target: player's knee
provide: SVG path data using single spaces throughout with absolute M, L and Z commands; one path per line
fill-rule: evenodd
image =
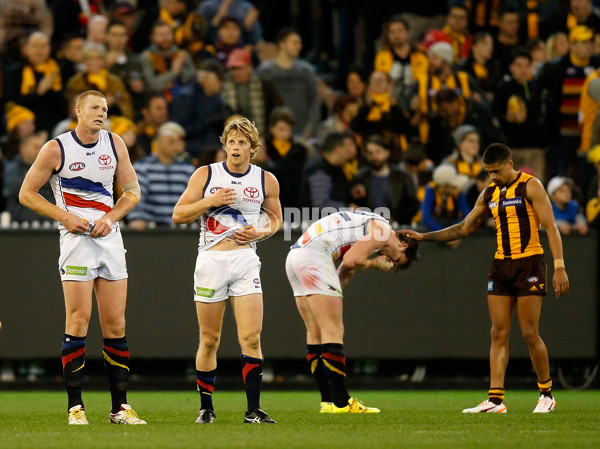
M 90 319 L 88 316 L 82 315 L 73 314 L 68 318 L 67 325 L 67 333 L 73 335 L 86 335 L 88 328 Z
M 528 328 L 522 330 L 522 336 L 525 343 L 529 346 L 535 345 L 538 342 L 539 338 L 539 332 L 534 328 Z
M 201 350 L 208 352 L 216 351 L 218 349 L 220 341 L 220 335 L 211 333 L 201 333 L 200 340 L 200 346 Z
M 250 333 L 239 336 L 240 342 L 241 347 L 245 349 L 258 350 L 260 347 L 260 332 L 253 332 L 255 333 Z
M 509 336 L 509 328 L 492 326 L 491 331 L 491 339 L 494 341 L 507 341 Z

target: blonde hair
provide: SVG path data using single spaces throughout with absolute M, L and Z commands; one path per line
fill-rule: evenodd
M 236 131 L 249 139 L 252 149 L 256 150 L 251 155 L 251 161 L 255 158 L 260 148 L 259 133 L 254 123 L 246 118 L 242 117 L 242 118 L 232 120 L 227 123 L 220 138 L 221 143 L 225 146 L 226 141 L 229 134 Z
M 186 137 L 186 133 L 184 129 L 181 125 L 173 121 L 169 121 L 164 123 L 158 128 L 157 133 L 157 137 L 161 137 L 166 135 L 177 136 L 183 139 Z
M 85 100 L 90 96 L 96 96 L 102 98 L 106 100 L 106 98 L 104 94 L 99 91 L 95 90 L 89 90 L 82 93 L 77 97 L 76 106 L 77 107 L 81 108 Z

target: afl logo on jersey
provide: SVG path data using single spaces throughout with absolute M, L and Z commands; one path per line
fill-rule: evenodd
M 258 198 L 259 194 L 259 192 L 257 188 L 253 187 L 246 187 L 248 188 L 244 189 L 244 195 L 250 198 Z
M 79 171 L 85 168 L 85 163 L 81 162 L 75 162 L 71 164 L 70 163 L 69 169 L 72 171 Z
M 112 162 L 112 158 L 108 155 L 107 154 L 103 154 L 99 156 L 98 161 L 101 165 L 106 166 L 107 166 Z
M 213 194 L 217 192 L 219 190 L 223 188 L 221 187 L 215 187 L 211 188 L 209 192 L 211 193 L 209 194 Z

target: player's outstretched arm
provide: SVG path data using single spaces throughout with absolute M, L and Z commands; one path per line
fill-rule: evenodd
M 78 233 L 83 233 L 88 231 L 89 227 L 86 221 L 75 215 L 64 210 L 49 202 L 38 193 L 41 187 L 48 181 L 54 170 L 59 169 L 62 161 L 61 151 L 59 145 L 56 141 L 51 140 L 43 146 L 34 162 L 25 177 L 19 193 L 19 200 L 22 205 L 40 214 L 61 222 L 69 232 Z
M 243 245 L 255 241 L 264 239 L 270 236 L 279 230 L 282 224 L 282 212 L 279 197 L 279 185 L 275 176 L 268 172 L 264 172 L 265 176 L 265 199 L 262 205 L 262 209 L 268 215 L 269 220 L 265 226 L 261 228 L 250 225 L 242 228 L 234 232 L 233 237 L 238 244 Z
M 365 237 L 359 240 L 347 251 L 343 257 L 343 265 L 347 269 L 357 270 L 372 269 L 376 269 L 380 271 L 388 271 L 394 266 L 393 262 L 383 255 L 373 258 L 369 257 L 376 251 L 386 245 L 390 238 L 393 232 L 390 226 L 378 220 L 372 220 L 369 224 L 369 230 Z
M 484 201 L 485 189 L 480 194 L 475 205 L 468 215 L 459 223 L 435 232 L 419 233 L 411 230 L 401 231 L 409 237 L 417 241 L 426 241 L 447 242 L 461 239 L 467 236 L 475 230 L 486 219 L 489 214 L 489 210 Z
M 219 207 L 235 203 L 235 190 L 231 188 L 225 188 L 217 190 L 213 195 L 204 197 L 204 192 L 208 179 L 209 170 L 208 166 L 204 166 L 197 169 L 191 177 L 185 190 L 175 206 L 172 217 L 174 224 L 179 224 L 190 223 L 196 220 L 213 207 Z
M 562 242 L 560 234 L 556 224 L 550 200 L 541 182 L 537 178 L 532 178 L 527 184 L 527 195 L 540 222 L 545 229 L 547 234 L 550 247 L 554 260 L 553 286 L 555 290 L 557 297 L 563 296 L 569 289 L 569 282 L 565 267 L 564 260 Z

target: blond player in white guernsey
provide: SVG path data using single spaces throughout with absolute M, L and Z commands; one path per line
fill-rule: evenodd
M 68 397 L 68 423 L 72 425 L 88 425 L 81 393 L 85 361 L 85 341 L 92 309 L 92 291 L 96 293 L 100 322 L 104 338 L 103 353 L 110 384 L 112 404 L 109 421 L 116 424 L 145 424 L 128 404 L 126 396 L 129 371 L 129 354 L 125 331 L 125 314 L 127 290 L 127 270 L 125 262 L 125 251 L 118 223 L 140 200 L 140 188 L 124 142 L 119 136 L 103 130 L 107 114 L 107 102 L 103 94 L 97 91 L 86 91 L 78 97 L 75 109 L 78 124 L 75 130 L 61 135 L 45 144 L 24 180 L 19 197 L 21 203 L 38 213 L 59 221 L 60 237 L 59 270 L 62 282 L 66 311 L 65 333 L 62 346 L 62 363 Z M 50 204 L 37 192 L 50 179 L 57 205 Z M 123 189 L 123 195 L 115 202 L 113 195 L 113 180 L 115 176 Z
M 344 330 L 343 317 L 343 289 L 352 278 L 356 270 L 373 269 L 386 272 L 393 268 L 404 269 L 417 259 L 417 243 L 393 231 L 387 220 L 377 214 L 355 211 L 341 211 L 325 217 L 312 224 L 292 246 L 286 261 L 286 272 L 296 300 L 296 304 L 307 331 L 307 361 L 321 393 L 320 413 L 379 413 L 379 409 L 366 406 L 349 395 L 345 380 L 346 374 L 343 341 Z M 334 263 L 342 261 L 337 270 Z
M 248 406 L 244 419 L 244 423 L 276 423 L 260 407 L 260 391 L 263 363 L 260 341 L 263 317 L 263 302 L 260 275 L 260 261 L 255 251 L 255 242 L 270 236 L 278 230 L 282 221 L 278 182 L 273 175 L 250 163 L 259 150 L 259 135 L 254 123 L 244 118 L 229 122 L 220 138 L 227 155 L 226 161 L 201 167 L 192 175 L 187 188 L 174 208 L 173 221 L 177 224 L 200 220 L 201 227 L 199 248 L 194 277 L 194 296 L 200 332 L 200 340 L 196 358 L 197 384 L 201 402 L 197 423 L 212 423 L 215 418 L 212 396 L 216 378 L 217 356 L 226 301 L 230 299 L 237 325 L 239 343 L 242 351 L 242 378 L 245 385 Z

